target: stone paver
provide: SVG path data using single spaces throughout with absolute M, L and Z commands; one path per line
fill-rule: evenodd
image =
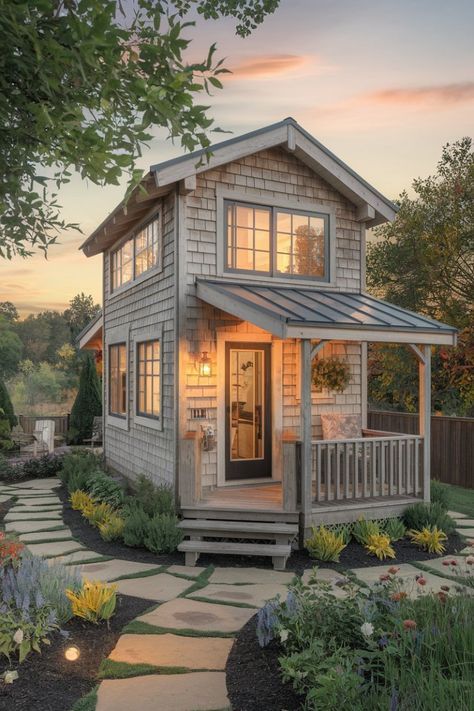
M 80 569 L 84 578 L 96 580 L 109 581 L 124 575 L 132 575 L 142 573 L 159 567 L 159 565 L 148 564 L 116 559 L 114 560 L 85 565 Z
M 186 598 L 177 598 L 136 619 L 155 626 L 171 629 L 191 629 L 195 631 L 232 633 L 238 631 L 255 613 L 254 609 L 237 607 L 230 605 L 222 605 L 197 601 Z
M 86 550 L 81 550 L 68 554 L 52 557 L 54 558 L 48 559 L 54 562 L 60 562 L 66 565 L 73 564 L 79 564 L 86 561 L 93 561 L 102 558 L 101 554 L 91 550 L 85 549 Z
M 398 566 L 394 564 L 398 569 L 397 577 L 402 579 L 402 585 L 404 590 L 411 596 L 416 596 L 417 594 L 431 592 L 439 592 L 442 586 L 449 586 L 454 589 L 453 582 L 433 573 L 423 571 L 410 564 L 402 564 Z M 378 566 L 354 569 L 352 571 L 359 579 L 371 585 L 379 581 L 380 576 L 387 572 L 390 565 L 386 568 L 383 566 Z M 422 576 L 426 581 L 426 585 L 422 586 L 416 582 L 416 576 Z M 429 561 L 424 561 L 425 564 Z
M 80 549 L 84 549 L 84 545 L 72 540 L 70 541 L 63 541 L 42 543 L 34 544 L 29 542 L 27 546 L 30 552 L 34 554 L 49 557 L 57 557 Z
M 338 598 L 342 598 L 346 596 L 347 592 L 337 585 L 337 581 L 347 580 L 342 574 L 332 569 L 322 568 L 318 568 L 316 572 L 316 579 L 330 584 L 333 595 Z M 303 572 L 302 579 L 303 583 L 308 584 L 313 577 L 314 579 L 314 569 L 308 569 Z
M 57 513 L 62 520 L 62 506 L 54 506 L 27 507 L 14 507 L 9 509 L 9 515 L 11 515 L 13 520 L 40 520 L 46 514 L 52 514 L 55 519 Z
M 27 533 L 19 534 L 19 538 L 22 542 L 27 543 L 36 543 L 55 540 L 71 540 L 73 536 L 71 530 L 67 528 L 56 531 L 44 532 L 38 531 L 40 532 Z
M 172 574 L 179 574 L 194 578 L 198 577 L 200 574 L 206 570 L 206 568 L 197 566 L 193 567 L 182 565 L 171 565 L 166 571 Z
M 143 578 L 136 578 L 117 581 L 118 591 L 123 594 L 148 599 L 152 601 L 163 602 L 173 599 L 182 593 L 193 584 L 191 581 L 183 579 L 164 573 L 161 573 L 156 575 Z
M 464 519 L 460 519 L 456 520 L 456 526 L 459 528 L 470 527 L 474 527 L 474 519 L 470 518 L 462 518 Z
M 280 584 L 289 584 L 295 576 L 295 573 L 274 571 L 270 569 L 228 567 L 230 568 L 216 568 L 209 579 L 209 583 L 239 584 L 243 583 L 254 584 L 269 584 L 273 583 Z
M 217 638 L 209 637 L 199 638 L 185 637 L 168 633 L 160 635 L 123 634 L 119 639 L 109 658 L 115 661 L 133 664 L 146 663 L 161 667 L 182 667 L 190 669 L 224 670 L 233 642 L 233 638 Z
M 8 495 L 0 495 L 0 504 L 9 501 L 12 497 Z
M 47 478 L 35 479 L 19 483 L 14 486 L 19 489 L 31 489 L 38 490 L 53 489 L 58 487 L 61 485 L 61 481 L 55 477 L 51 477 Z
M 474 527 L 472 528 L 458 528 L 456 529 L 459 534 L 466 537 L 470 538 L 474 538 Z
M 283 585 L 269 584 L 239 585 L 211 584 L 189 595 L 188 598 L 206 598 L 217 602 L 221 601 L 239 604 L 240 603 L 259 608 L 263 606 L 266 601 L 279 595 L 284 600 L 287 594 L 287 587 Z
M 466 563 L 466 556 L 453 555 L 455 556 L 446 556 L 439 558 L 424 561 L 424 565 L 443 574 L 447 574 L 455 576 L 468 574 L 474 576 L 474 566 Z M 451 565 L 452 561 L 456 563 L 456 565 Z
M 453 511 L 448 511 L 448 515 L 452 517 L 454 519 L 461 519 L 466 518 L 466 515 L 464 514 Z
M 55 511 L 50 512 L 26 513 L 9 512 L 4 518 L 5 522 L 28 521 L 40 521 L 49 520 L 58 522 L 62 522 L 62 517 L 61 512 Z
M 23 497 L 17 501 L 15 508 L 18 506 L 25 506 L 40 507 L 52 505 L 56 505 L 62 508 L 62 504 L 61 504 L 56 496 L 43 496 L 41 497 Z
M 134 709 L 142 711 L 200 711 L 221 710 L 229 707 L 224 672 L 196 672 L 188 674 L 158 675 L 144 676 L 125 679 L 111 680 L 106 680 L 101 683 L 98 692 L 96 711 L 130 711 Z
M 23 521 L 5 522 L 5 530 L 8 532 L 27 533 L 39 531 L 45 531 L 50 529 L 65 528 L 61 520 L 37 520 L 33 521 Z

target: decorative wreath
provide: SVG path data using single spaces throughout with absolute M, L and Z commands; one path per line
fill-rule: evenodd
M 349 384 L 351 377 L 350 365 L 346 362 L 334 357 L 325 358 L 315 359 L 312 364 L 312 382 L 314 387 L 318 390 L 327 390 L 341 393 L 346 389 Z

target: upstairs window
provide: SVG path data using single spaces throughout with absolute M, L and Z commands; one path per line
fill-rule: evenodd
M 226 227 L 226 270 L 274 276 L 328 280 L 329 269 L 328 258 L 329 215 L 310 212 L 289 210 L 225 201 Z
M 159 218 L 156 217 L 136 233 L 119 248 L 112 253 L 111 260 L 111 269 L 112 291 L 132 281 L 154 267 L 160 265 L 161 245 L 161 239 Z
M 125 343 L 114 344 L 109 346 L 109 413 L 116 416 L 125 417 L 127 413 L 127 351 Z

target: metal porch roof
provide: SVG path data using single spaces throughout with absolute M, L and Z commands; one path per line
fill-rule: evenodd
M 203 280 L 196 280 L 196 295 L 211 305 L 260 327 L 281 338 L 338 339 L 342 340 L 455 345 L 457 329 L 365 294 L 324 290 L 296 285 L 292 287 L 257 284 L 245 284 L 228 281 Z

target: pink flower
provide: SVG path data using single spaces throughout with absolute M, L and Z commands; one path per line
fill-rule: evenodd
M 452 563 L 451 562 L 447 560 L 443 560 L 445 561 L 442 561 L 442 565 L 444 566 L 448 566 Z
M 399 567 L 398 567 L 393 566 L 388 569 L 388 573 L 391 575 L 396 575 L 399 570 Z
M 383 574 L 379 576 L 379 581 L 381 582 L 385 582 L 389 580 L 390 580 L 390 576 L 387 574 Z
M 422 586 L 425 586 L 427 583 L 426 579 L 423 577 L 421 576 L 417 578 L 417 583 Z
M 450 563 L 452 566 L 456 566 L 458 565 L 458 561 L 454 559 L 453 560 L 452 559 Z
M 403 628 L 407 630 L 410 629 L 416 629 L 417 625 L 415 621 L 410 619 L 407 619 L 403 621 Z

